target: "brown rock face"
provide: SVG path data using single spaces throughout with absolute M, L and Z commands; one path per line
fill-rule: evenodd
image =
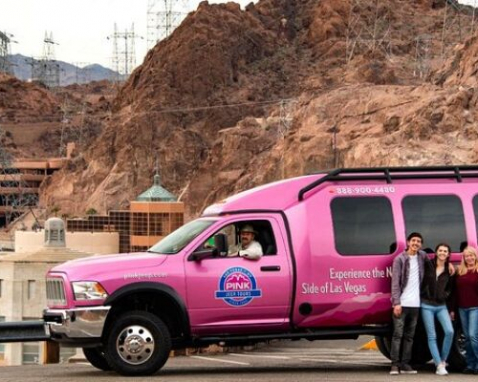
M 477 42 L 472 39 L 456 52 L 450 41 L 458 41 L 458 24 L 451 24 L 442 47 L 441 40 L 445 7 L 439 1 L 385 0 L 363 0 L 359 5 L 349 0 L 263 0 L 242 10 L 233 3 L 214 5 L 203 2 L 170 37 L 151 50 L 121 90 L 113 103 L 111 119 L 105 122 L 103 132 L 89 149 L 74 159 L 68 168 L 54 176 L 44 188 L 43 202 L 61 206 L 63 212 L 80 213 L 92 207 L 100 211 L 113 208 L 120 208 L 150 185 L 157 160 L 165 187 L 183 199 L 191 216 L 197 215 L 207 205 L 230 194 L 273 180 L 339 166 L 353 166 L 473 163 L 476 159 L 473 149 L 476 136 L 476 95 L 474 90 Z M 446 66 L 439 59 L 443 48 L 451 60 Z M 469 14 L 463 13 L 462 25 L 467 24 Z M 434 79 L 436 85 L 428 84 L 425 79 Z
M 57 99 L 45 88 L 41 84 L 33 83 L 26 83 L 8 75 L 0 73 L 0 123 L 15 123 L 34 120 L 35 121 L 46 121 L 59 119 L 61 115 Z

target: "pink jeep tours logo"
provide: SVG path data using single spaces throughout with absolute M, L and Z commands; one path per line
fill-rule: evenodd
M 226 270 L 221 277 L 219 281 L 219 289 L 215 293 L 215 298 L 224 300 L 228 304 L 232 306 L 244 306 L 251 302 L 254 298 L 258 298 L 262 297 L 262 291 L 258 289 L 255 277 L 250 271 L 242 267 L 233 267 Z

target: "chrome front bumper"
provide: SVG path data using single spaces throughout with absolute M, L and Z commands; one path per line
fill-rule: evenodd
M 64 310 L 60 309 L 48 309 L 43 312 L 43 317 L 45 324 L 45 330 L 48 335 L 52 335 L 56 334 L 61 335 L 67 338 L 81 338 L 85 339 L 92 338 L 101 338 L 106 318 L 111 307 L 104 306 L 98 307 L 89 307 Z

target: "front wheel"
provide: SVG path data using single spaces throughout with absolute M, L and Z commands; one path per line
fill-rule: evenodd
M 160 369 L 168 359 L 171 348 L 171 340 L 169 330 L 162 320 L 153 314 L 141 311 L 135 311 L 123 314 L 113 323 L 111 328 L 108 332 L 106 340 L 106 358 L 111 368 L 120 374 L 129 376 L 144 375 L 151 375 Z
M 105 357 L 104 350 L 100 347 L 95 347 L 93 348 L 84 348 L 82 349 L 85 356 L 85 357 L 90 364 L 96 368 L 104 371 L 108 371 L 112 369 L 111 368 L 108 363 Z

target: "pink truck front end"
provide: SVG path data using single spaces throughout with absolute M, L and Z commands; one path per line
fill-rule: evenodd
M 44 311 L 44 321 L 53 339 L 70 346 L 83 347 L 87 359 L 96 367 L 103 370 L 113 370 L 125 375 L 149 375 L 160 369 L 166 362 L 171 349 L 204 346 L 214 343 L 235 345 L 248 344 L 274 339 L 305 339 L 354 338 L 364 334 L 376 336 L 380 350 L 388 357 L 391 325 L 390 285 L 392 260 L 405 249 L 407 232 L 421 231 L 425 238 L 425 246 L 431 247 L 442 241 L 450 242 L 455 262 L 463 246 L 477 244 L 478 169 L 470 166 L 453 167 L 395 168 L 338 170 L 276 182 L 241 193 L 207 208 L 199 219 L 191 221 L 155 245 L 146 253 L 100 256 L 71 261 L 52 269 L 47 276 L 48 309 Z M 262 247 L 262 256 L 255 260 L 236 256 L 241 229 L 253 226 L 254 239 Z M 425 341 L 415 341 L 424 348 L 416 352 L 418 363 L 430 359 Z

